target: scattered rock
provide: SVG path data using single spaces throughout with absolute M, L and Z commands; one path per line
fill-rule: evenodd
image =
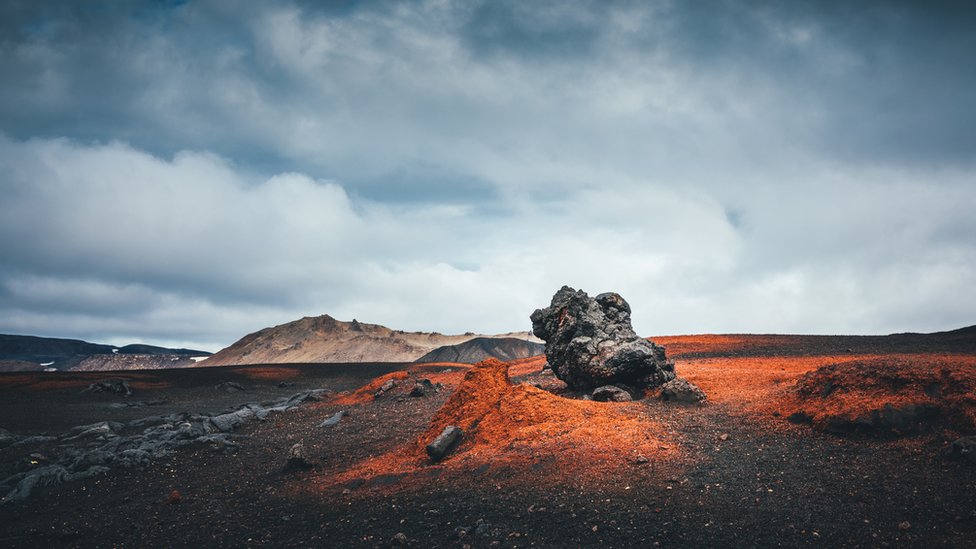
M 337 425 L 342 419 L 344 417 L 348 415 L 347 411 L 342 410 L 336 413 L 330 417 L 322 421 L 319 425 L 319 427 L 327 427 Z
M 421 397 L 425 396 L 429 393 L 437 391 L 434 385 L 429 379 L 422 379 L 416 383 L 409 394 L 410 397 Z
M 218 384 L 214 386 L 214 390 L 223 391 L 229 393 L 233 393 L 246 391 L 246 388 L 240 384 L 236 382 L 231 381 L 227 381 Z
M 288 458 L 284 469 L 286 471 L 307 470 L 313 467 L 313 465 L 307 457 L 303 443 L 296 443 L 290 448 Z
M 385 382 L 374 394 L 374 398 L 380 398 L 386 393 L 393 389 L 396 385 L 396 381 L 391 379 Z
M 108 379 L 91 384 L 87 388 L 82 391 L 82 393 L 96 393 L 105 392 L 127 397 L 132 395 L 132 391 L 130 385 L 126 380 L 114 379 Z
M 125 424 L 114 422 L 103 422 L 75 427 L 60 436 L 4 436 L 13 440 L 12 447 L 36 445 L 54 441 L 60 441 L 59 452 L 46 463 L 40 461 L 22 471 L 0 480 L 0 485 L 6 489 L 13 487 L 2 499 L 3 503 L 21 502 L 27 498 L 35 487 L 48 486 L 87 478 L 107 472 L 110 466 L 123 468 L 144 467 L 153 460 L 169 455 L 178 448 L 192 444 L 208 444 L 215 449 L 223 452 L 234 451 L 238 445 L 231 438 L 243 436 L 229 433 L 247 421 L 264 419 L 273 412 L 283 412 L 294 408 L 309 400 L 318 400 L 326 391 L 318 389 L 303 392 L 265 404 L 249 404 L 235 411 L 215 416 L 191 414 L 183 412 L 137 419 Z M 126 434 L 126 430 L 139 430 L 134 434 Z
M 950 444 L 946 452 L 947 456 L 952 458 L 963 459 L 976 463 L 976 436 L 968 436 L 957 439 Z
M 787 420 L 792 423 L 799 424 L 813 424 L 813 417 L 801 411 L 798 411 L 791 414 L 787 417 Z
M 594 389 L 592 393 L 592 400 L 600 402 L 628 402 L 633 400 L 631 394 L 627 391 L 619 387 L 611 385 L 606 385 Z
M 447 426 L 426 448 L 427 453 L 434 462 L 439 461 L 445 457 L 455 446 L 458 441 L 463 437 L 463 432 L 458 426 Z
M 661 396 L 662 400 L 683 403 L 698 404 L 702 404 L 706 402 L 707 398 L 704 392 L 698 387 L 692 383 L 682 378 L 675 378 L 661 386 Z
M 603 293 L 592 299 L 584 292 L 565 286 L 553 296 L 550 307 L 536 310 L 531 316 L 534 334 L 546 341 L 545 354 L 554 374 L 572 388 L 582 390 L 618 383 L 639 388 L 656 387 L 675 378 L 674 363 L 667 359 L 664 348 L 637 336 L 631 325 L 629 304 L 617 293 Z

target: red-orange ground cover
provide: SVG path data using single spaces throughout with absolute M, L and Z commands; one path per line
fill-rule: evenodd
M 976 431 L 976 357 L 969 355 L 885 355 L 851 360 L 830 364 L 802 376 L 791 390 L 783 392 L 777 403 L 782 414 L 802 413 L 816 428 L 830 430 L 879 429 L 896 433 L 900 430 L 916 430 L 919 422 L 969 433 Z
M 569 471 L 576 481 L 580 475 L 608 475 L 621 467 L 632 466 L 636 460 L 659 460 L 676 457 L 678 452 L 664 426 L 644 415 L 636 404 L 604 403 L 566 399 L 525 384 L 514 385 L 509 381 L 508 364 L 490 358 L 465 372 L 464 380 L 432 420 L 428 429 L 421 437 L 392 452 L 364 461 L 328 480 L 332 483 L 341 483 L 353 479 L 419 472 L 432 463 L 424 448 L 448 425 L 459 426 L 464 432 L 464 437 L 454 452 L 440 464 L 448 470 L 467 471 L 482 467 L 529 471 L 531 467 L 545 464 L 545 482 L 566 482 L 560 471 Z
M 748 411 L 759 406 L 765 411 L 770 403 L 781 398 L 780 394 L 804 374 L 826 365 L 851 360 L 850 356 L 804 356 L 800 357 L 758 357 L 689 359 L 677 361 L 676 368 L 678 375 L 687 379 L 703 389 L 712 403 L 725 403 Z
M 393 380 L 402 380 L 409 377 L 408 371 L 395 371 L 376 378 L 366 385 L 347 394 L 340 394 L 328 402 L 329 404 L 348 405 L 353 405 L 365 403 L 373 400 L 374 395 L 379 388 L 388 381 Z

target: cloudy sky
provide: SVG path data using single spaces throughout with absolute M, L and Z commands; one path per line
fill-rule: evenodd
M 494 332 L 529 329 L 528 315 L 565 283 L 595 293 L 618 290 L 632 305 L 637 332 L 647 335 L 714 332 L 881 333 L 951 329 L 976 324 L 976 14 L 950 2 L 682 2 L 468 1 L 354 2 L 0 1 L 0 333 L 46 335 L 120 344 L 135 341 L 216 349 L 262 327 L 322 313 L 410 330 Z

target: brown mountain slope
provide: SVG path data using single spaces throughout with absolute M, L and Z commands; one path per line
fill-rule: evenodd
M 286 363 L 401 362 L 411 362 L 439 347 L 459 344 L 481 336 L 471 333 L 460 335 L 446 335 L 434 332 L 404 332 L 373 324 L 338 321 L 327 314 L 316 317 L 307 317 L 250 334 L 198 364 L 203 366 Z M 522 339 L 530 339 L 528 333 L 511 333 L 488 337 L 516 337 Z

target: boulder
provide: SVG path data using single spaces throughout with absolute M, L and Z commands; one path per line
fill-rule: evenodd
M 91 384 L 87 388 L 82 391 L 82 393 L 94 393 L 105 392 L 127 397 L 132 395 L 132 391 L 130 385 L 126 380 L 114 379 L 108 379 Z
M 426 448 L 426 452 L 433 461 L 439 461 L 445 457 L 454 447 L 459 442 L 463 435 L 462 430 L 456 426 L 447 426 Z
M 425 396 L 430 393 L 436 391 L 436 388 L 432 382 L 428 379 L 422 379 L 416 383 L 409 394 L 410 397 L 421 397 Z
M 633 399 L 629 392 L 619 387 L 611 385 L 599 387 L 592 392 L 592 400 L 602 402 L 628 402 L 633 400 Z
M 396 380 L 390 379 L 385 382 L 374 394 L 374 398 L 380 398 L 388 392 L 392 390 L 396 385 Z
M 688 381 L 682 378 L 675 378 L 661 386 L 661 396 L 662 400 L 693 404 L 704 403 L 707 398 L 705 394 L 699 387 Z
M 592 298 L 583 291 L 564 286 L 553 297 L 549 307 L 536 310 L 531 316 L 534 335 L 546 341 L 545 354 L 553 373 L 573 389 L 587 390 L 606 385 L 619 384 L 637 388 L 657 387 L 675 378 L 674 363 L 667 359 L 664 348 L 638 336 L 631 327 L 630 306 L 618 293 L 604 293 Z

